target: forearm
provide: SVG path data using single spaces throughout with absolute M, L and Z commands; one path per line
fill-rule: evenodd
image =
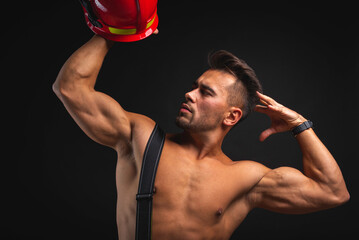
M 349 200 L 349 195 L 340 169 L 334 158 L 328 150 L 316 135 L 312 129 L 310 128 L 297 134 L 296 138 L 299 144 L 303 157 L 303 173 L 293 168 L 283 167 L 266 172 L 264 176 L 257 186 L 254 192 L 257 199 L 257 205 L 280 212 L 289 213 L 304 213 L 340 205 Z M 261 142 L 273 133 L 289 131 L 306 121 L 305 118 L 296 112 L 278 103 L 273 99 L 265 95 L 258 93 L 258 97 L 264 105 L 256 105 L 256 111 L 266 114 L 271 118 L 271 127 L 262 132 L 260 136 Z
M 61 69 L 58 75 L 53 87 L 55 91 L 64 90 L 70 90 L 77 86 L 85 86 L 90 88 L 94 88 L 96 80 L 104 59 L 108 51 L 113 43 L 99 36 L 96 35 L 71 55 L 69 59 L 65 63 Z
M 303 157 L 303 170 L 305 175 L 313 180 L 321 186 L 324 190 L 329 192 L 337 196 L 342 197 L 346 197 L 348 194 L 342 174 L 340 169 L 336 161 L 330 152 L 320 140 L 312 129 L 308 129 L 297 135 L 296 138 L 299 144 Z

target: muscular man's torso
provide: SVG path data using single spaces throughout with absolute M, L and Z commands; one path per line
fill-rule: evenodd
M 260 180 L 260 175 L 255 173 L 254 163 L 250 161 L 234 162 L 223 154 L 212 158 L 208 157 L 198 160 L 196 156 L 192 156 L 187 149 L 175 140 L 176 135 L 167 134 L 155 179 L 155 193 L 153 199 L 152 226 L 152 239 L 169 239 L 173 240 L 180 239 L 196 240 L 203 239 L 229 239 L 233 232 L 243 220 L 250 210 L 246 195 L 251 188 Z M 119 156 L 116 172 L 116 181 L 118 194 L 117 205 L 117 220 L 119 240 L 135 239 L 136 213 L 136 196 L 144 149 L 147 141 L 151 131 L 147 130 L 140 136 L 140 140 L 133 144 L 133 149 L 124 149 Z

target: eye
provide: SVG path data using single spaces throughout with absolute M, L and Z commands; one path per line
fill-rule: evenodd
M 205 95 L 206 96 L 211 96 L 211 93 L 208 91 L 204 89 L 200 89 L 201 94 Z

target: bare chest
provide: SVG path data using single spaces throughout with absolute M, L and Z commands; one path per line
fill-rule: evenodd
M 239 225 L 232 221 L 235 220 L 238 224 L 246 216 L 247 211 L 241 201 L 241 192 L 245 193 L 247 184 L 238 184 L 237 180 L 245 178 L 229 162 L 225 164 L 217 159 L 211 159 L 195 160 L 188 157 L 186 153 L 173 147 L 169 144 L 165 144 L 158 167 L 155 182 L 152 217 L 152 233 L 153 239 L 217 239 L 228 239 L 233 231 Z M 117 220 L 120 239 L 133 239 L 135 231 L 136 202 L 135 197 L 137 193 L 140 167 L 128 160 L 124 161 L 119 160 L 116 177 L 118 195 L 117 210 Z M 232 218 L 234 212 L 237 219 Z
M 154 234 L 161 232 L 170 231 L 171 228 L 176 229 L 176 232 L 189 233 L 201 233 L 203 237 L 204 232 L 214 231 L 212 235 L 216 235 L 224 236 L 227 230 L 224 225 L 226 216 L 233 210 L 233 206 L 240 197 L 240 186 L 230 179 L 235 178 L 231 166 L 214 159 L 206 159 L 198 161 L 191 159 L 169 147 L 164 146 L 162 156 L 158 168 L 155 183 L 155 192 L 153 202 L 153 228 Z

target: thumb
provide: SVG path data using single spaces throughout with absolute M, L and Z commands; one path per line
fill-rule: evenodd
M 275 133 L 275 129 L 273 128 L 269 128 L 265 130 L 260 134 L 259 139 L 261 142 L 262 142 L 271 135 Z

